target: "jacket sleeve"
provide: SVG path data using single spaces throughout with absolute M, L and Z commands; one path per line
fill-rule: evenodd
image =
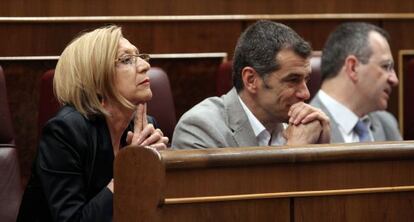
M 88 155 L 93 155 L 93 148 L 89 140 L 91 136 L 86 125 L 85 120 L 80 117 L 70 120 L 62 118 L 52 120 L 45 126 L 39 146 L 38 160 L 36 167 L 36 171 L 40 179 L 53 221 L 112 221 L 113 201 L 113 196 L 111 191 L 105 185 L 99 193 L 92 197 L 88 193 L 86 181 L 88 181 L 86 160 L 89 160 Z
M 227 141 L 225 137 L 228 133 L 225 125 L 222 120 L 217 120 L 211 116 L 208 118 L 202 114 L 186 113 L 179 121 L 175 127 L 173 136 L 172 141 L 172 148 L 177 149 L 202 149 L 206 148 L 227 147 L 229 146 Z
M 381 114 L 380 115 L 379 118 L 382 124 L 382 126 L 384 130 L 387 142 L 388 141 L 399 141 L 403 140 L 403 139 L 399 130 L 398 123 L 395 117 L 390 113 L 386 111 L 381 111 L 377 113 Z

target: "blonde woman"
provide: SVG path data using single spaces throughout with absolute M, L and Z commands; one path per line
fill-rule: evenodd
M 152 96 L 149 79 L 146 73 L 150 67 L 147 55 L 141 54 L 138 49 L 122 36 L 121 28 L 114 26 L 107 26 L 83 34 L 76 38 L 66 47 L 61 56 L 56 67 L 54 79 L 54 90 L 57 98 L 63 106 L 56 116 L 47 122 L 43 130 L 38 152 L 32 171 L 32 175 L 26 190 L 20 209 L 18 221 L 112 221 L 113 195 L 113 162 L 117 153 L 122 147 L 130 144 L 147 145 L 157 149 L 165 149 L 169 139 L 163 136 L 162 131 L 154 127 L 152 118 L 146 115 L 146 102 L 150 100 Z

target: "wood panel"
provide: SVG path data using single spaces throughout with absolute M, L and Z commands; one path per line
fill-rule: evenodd
M 390 44 L 394 59 L 395 63 L 395 69 L 399 78 L 404 74 L 399 71 L 397 65 L 401 62 L 398 56 L 400 50 L 407 49 L 414 49 L 414 32 L 408 31 L 414 27 L 414 21 L 409 20 L 407 21 L 385 21 L 382 23 L 382 27 L 388 31 L 391 37 Z M 399 100 L 398 93 L 398 89 L 392 89 L 395 91 L 391 95 L 389 105 L 391 112 L 396 113 L 401 111 L 397 108 L 398 106 L 397 104 Z M 404 81 L 404 85 L 408 86 L 413 84 L 410 79 L 406 79 L 409 81 Z M 409 135 L 408 139 L 414 139 L 414 134 L 406 133 L 403 131 L 405 135 Z M 404 90 L 406 96 L 410 96 L 410 90 Z M 406 113 L 407 115 L 411 115 L 410 113 Z M 407 118 L 413 118 L 407 116 Z
M 108 17 L 86 17 L 72 18 L 68 17 L 52 18 L 3 18 L 0 22 L 0 41 L 8 44 L 2 44 L 0 56 L 32 56 L 59 55 L 69 41 L 82 30 L 92 29 L 110 23 L 115 23 L 123 26 L 125 35 L 143 51 L 151 53 L 160 53 L 211 52 L 222 51 L 228 53 L 229 57 L 232 57 L 235 44 L 240 33 L 250 24 L 259 19 L 269 19 L 286 23 L 312 44 L 314 50 L 321 50 L 330 32 L 339 24 L 346 21 L 367 21 L 383 27 L 392 35 L 391 46 L 395 61 L 398 62 L 397 54 L 400 49 L 414 49 L 414 32 L 407 32 L 414 24 L 414 14 L 352 14 L 330 15 L 323 14 L 303 15 L 272 15 L 216 16 L 186 16 Z M 400 112 L 398 102 L 399 98 L 397 93 L 393 93 L 390 100 L 388 110 L 396 116 Z
M 26 184 L 29 177 L 33 159 L 35 155 L 38 141 L 38 127 L 37 125 L 38 109 L 40 77 L 47 70 L 55 67 L 56 63 L 56 59 L 47 59 L 39 61 L 26 61 L 24 66 L 15 62 L 0 61 L 0 64 L 3 68 L 5 72 L 7 92 L 13 127 L 14 127 L 15 141 L 18 151 L 19 160 L 22 179 L 23 184 Z
M 313 145 L 290 147 L 276 147 L 215 148 L 196 150 L 166 150 L 158 152 L 154 150 L 141 147 L 128 147 L 120 151 L 115 161 L 114 179 L 115 183 L 114 206 L 114 221 L 194 221 L 195 217 L 199 221 L 259 221 L 274 221 L 278 219 L 284 221 L 411 221 L 414 215 L 414 208 L 411 203 L 414 197 L 414 141 L 401 142 L 340 144 L 330 145 Z M 151 184 L 134 183 L 148 176 L 157 183 Z M 152 195 L 139 195 L 146 192 L 148 188 Z M 151 167 L 156 169 L 155 173 L 150 172 Z M 140 167 L 135 167 L 138 162 Z M 152 204 L 142 204 L 148 202 Z
M 94 29 L 110 23 L 115 23 L 123 28 L 123 32 L 127 39 L 137 46 L 143 51 L 149 53 L 185 53 L 226 52 L 232 52 L 236 42 L 242 30 L 241 24 L 229 21 L 219 21 L 212 23 L 205 21 L 196 22 L 192 21 L 171 22 L 167 21 L 153 22 L 138 21 L 132 22 L 116 22 L 109 19 L 104 21 L 94 22 L 85 21 L 63 22 L 47 22 L 33 23 L 29 22 L 7 23 L 0 23 L 0 40 L 2 46 L 0 52 L 0 56 L 35 56 L 60 55 L 69 42 L 82 31 Z
M 68 1 L 50 1 L 11 0 L 3 1 L 0 10 L 0 16 L 98 16 L 141 15 L 210 15 L 233 14 L 284 14 L 307 13 L 387 13 L 410 12 L 414 12 L 414 4 L 412 1 L 398 0 L 391 1 L 385 0 L 371 1 L 360 1 L 356 0 L 342 1 L 319 0 L 317 3 L 310 1 L 303 0 L 265 1 L 231 0 L 223 1 L 218 0 L 208 1 L 181 0 L 169 1 L 160 1 L 142 0 L 132 1 L 120 0 L 116 1 L 112 0 L 99 1 L 95 0 L 91 1 L 74 0 Z
M 280 222 L 286 222 L 290 221 L 289 200 L 290 199 L 286 198 L 278 201 L 274 201 L 270 199 L 266 200 L 235 201 L 208 203 L 199 203 L 179 205 L 164 205 L 162 209 L 162 215 L 160 221 L 178 222 L 187 221 L 207 222 L 216 221 L 235 221 L 240 222 L 257 221 Z M 220 220 L 216 219 L 220 217 Z
M 30 174 L 31 164 L 35 154 L 39 132 L 38 125 L 38 112 L 40 85 L 40 79 L 44 72 L 55 67 L 58 57 L 56 56 L 51 56 L 47 57 L 0 57 L 0 64 L 3 68 L 5 74 L 8 97 L 15 133 L 15 140 L 19 149 L 19 156 L 23 178 L 24 182 Z M 219 64 L 227 57 L 227 53 L 212 53 L 182 54 L 152 54 L 151 66 L 159 67 L 166 71 L 170 80 L 176 111 L 177 119 L 186 111 L 199 102 L 209 96 L 214 96 L 216 91 L 215 84 L 215 77 Z
M 203 167 L 193 167 L 182 169 L 166 169 L 165 185 L 167 188 L 164 195 L 169 198 L 187 197 L 199 197 L 248 194 L 255 193 L 289 192 L 298 191 L 339 190 L 345 189 L 373 187 L 407 186 L 414 183 L 414 173 L 410 171 L 414 168 L 414 161 L 403 161 L 397 162 L 393 161 L 353 162 L 344 161 L 319 163 L 310 161 L 310 163 L 303 163 L 299 165 L 294 163 L 262 164 L 250 166 L 241 164 L 236 166 L 215 168 L 207 166 Z M 268 175 L 274 175 L 274 179 L 268 178 Z M 279 180 L 275 178 L 283 178 L 283 180 Z M 397 168 L 401 172 L 396 172 Z
M 398 63 L 397 52 L 403 49 L 414 49 L 414 32 L 408 32 L 414 24 L 414 14 L 307 14 L 279 15 L 272 14 L 266 15 L 180 16 L 172 16 L 88 17 L 24 18 L 0 18 L 0 42 L 4 42 L 0 51 L 0 56 L 32 56 L 59 55 L 63 50 L 68 42 L 81 31 L 95 28 L 110 23 L 121 25 L 124 29 L 124 35 L 140 48 L 142 52 L 155 53 L 183 53 L 194 52 L 198 53 L 222 51 L 228 53 L 230 59 L 232 57 L 237 38 L 248 25 L 259 19 L 269 19 L 287 24 L 299 33 L 305 39 L 310 42 L 314 50 L 321 50 L 329 34 L 338 24 L 348 21 L 364 21 L 373 23 L 389 31 L 391 37 L 391 47 L 395 62 Z M 398 108 L 398 93 L 392 93 L 388 109 L 395 115 L 400 112 Z
M 414 200 L 414 192 L 398 192 L 396 193 L 374 194 L 351 195 L 343 196 L 325 197 L 299 198 L 295 199 L 295 221 L 301 222 L 308 221 L 329 222 L 333 221 L 340 222 L 345 222 L 350 221 L 354 222 L 377 221 L 384 221 L 395 222 L 393 221 L 409 222 L 413 220 L 414 216 L 414 208 L 412 204 Z
M 346 21 L 364 21 L 371 22 L 384 28 L 389 31 L 392 37 L 391 46 L 395 61 L 398 62 L 397 54 L 399 50 L 414 48 L 414 32 L 407 32 L 414 24 L 414 14 L 352 14 L 330 15 L 323 14 L 303 15 L 294 15 L 208 16 L 181 16 L 113 17 L 83 17 L 73 18 L 69 17 L 49 18 L 4 18 L 0 20 L 0 41 L 3 42 L 0 56 L 32 56 L 59 55 L 69 41 L 82 30 L 92 29 L 110 23 L 116 23 L 124 27 L 124 32 L 127 38 L 140 47 L 142 51 L 150 53 L 160 53 L 211 52 L 222 51 L 227 53 L 231 59 L 237 38 L 244 28 L 258 19 L 269 19 L 286 23 L 312 44 L 314 50 L 321 50 L 330 32 L 339 24 Z M 399 113 L 398 106 L 398 93 L 392 93 L 388 110 L 395 114 Z
M 262 15 L 218 16 L 162 16 L 102 17 L 84 17 L 72 18 L 68 17 L 50 18 L 5 18 L 0 21 L 0 41 L 5 43 L 0 51 L 0 56 L 30 56 L 59 55 L 69 41 L 82 30 L 92 29 L 110 23 L 115 23 L 122 26 L 126 37 L 138 46 L 143 52 L 156 53 L 214 52 L 219 51 L 227 52 L 231 59 L 238 35 L 250 24 L 259 19 L 270 19 L 287 24 L 295 30 L 308 41 L 309 41 L 315 50 L 321 50 L 330 32 L 339 24 L 346 21 L 364 21 L 373 23 L 388 30 L 392 36 L 391 47 L 396 63 L 398 62 L 397 54 L 399 50 L 414 48 L 414 32 L 407 32 L 414 24 L 414 14 L 352 14 L 330 15 L 323 14 L 303 15 Z M 398 106 L 398 93 L 392 93 L 388 110 L 396 116 L 400 112 Z
M 404 134 L 404 138 L 410 139 L 414 139 L 414 118 L 411 117 L 411 114 L 414 113 L 414 105 L 412 102 L 412 96 L 414 95 L 414 91 L 412 86 L 412 82 L 414 82 L 414 50 L 401 50 L 399 53 L 399 62 L 398 67 L 400 75 L 399 102 L 399 106 L 400 126 L 401 130 Z
M 31 18 L 0 18 L 0 41 L 3 42 L 0 56 L 34 56 L 59 55 L 72 38 L 82 31 L 96 28 L 108 24 L 116 24 L 122 26 L 126 37 L 145 51 L 151 53 L 218 52 L 216 51 L 227 52 L 231 58 L 238 36 L 248 25 L 260 19 L 268 19 L 284 23 L 290 26 L 313 45 L 314 50 L 321 50 L 328 35 L 338 24 L 348 21 L 365 21 L 373 23 L 388 30 L 393 38 L 392 47 L 394 53 L 401 49 L 414 48 L 414 42 L 409 40 L 414 38 L 414 33 L 405 31 L 411 27 L 414 20 L 414 14 L 342 14 L 338 15 L 322 14 L 310 14 L 304 15 L 297 14 L 293 15 L 276 15 L 202 16 L 160 16 L 100 17 L 65 17 L 43 18 L 39 17 Z

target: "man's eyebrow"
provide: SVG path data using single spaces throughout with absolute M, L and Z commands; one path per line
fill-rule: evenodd
M 305 77 L 310 75 L 308 74 L 293 73 L 291 73 L 287 75 L 282 78 L 283 79 L 294 78 L 301 77 Z
M 393 64 L 394 62 L 394 60 L 392 59 L 386 59 L 380 62 L 384 63 L 388 63 L 389 65 L 389 63 Z

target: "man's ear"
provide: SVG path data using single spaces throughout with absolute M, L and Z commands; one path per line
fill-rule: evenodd
M 357 58 L 353 55 L 350 55 L 346 57 L 344 64 L 345 68 L 345 72 L 348 77 L 354 82 L 357 82 L 358 80 L 358 70 L 359 62 Z
M 241 73 L 244 86 L 244 89 L 249 92 L 254 93 L 257 91 L 258 85 L 259 76 L 257 72 L 251 67 L 248 66 L 243 68 Z

